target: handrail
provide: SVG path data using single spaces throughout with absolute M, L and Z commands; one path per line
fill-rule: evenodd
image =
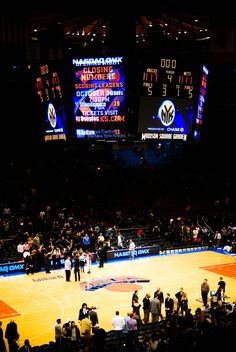
M 213 234 L 215 233 L 209 225 L 204 221 L 203 222 L 204 226 Z M 200 223 L 198 219 L 197 224 L 199 227 L 203 227 Z

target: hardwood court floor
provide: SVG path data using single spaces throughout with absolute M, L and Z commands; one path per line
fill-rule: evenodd
M 200 298 L 200 286 L 204 278 L 208 278 L 211 290 L 216 290 L 219 277 L 223 276 L 226 282 L 226 293 L 231 302 L 236 300 L 236 257 L 228 256 L 217 252 L 207 251 L 185 253 L 166 256 L 156 256 L 139 258 L 132 261 L 127 260 L 115 261 L 105 264 L 104 268 L 99 269 L 98 264 L 93 265 L 91 274 L 81 273 L 81 283 L 75 282 L 72 274 L 70 282 L 65 282 L 64 269 L 53 271 L 49 274 L 42 272 L 31 275 L 21 275 L 0 277 L 0 318 L 4 332 L 8 322 L 12 319 L 17 323 L 20 336 L 20 347 L 28 337 L 32 346 L 41 345 L 50 341 L 54 341 L 54 326 L 57 318 L 61 318 L 63 323 L 68 319 L 78 321 L 78 313 L 83 302 L 96 306 L 100 324 L 107 331 L 112 329 L 111 321 L 117 309 L 124 317 L 131 309 L 131 297 L 136 286 L 139 290 L 140 303 L 147 292 L 152 295 L 159 286 L 165 295 L 168 291 L 174 299 L 174 294 L 182 287 L 188 293 L 189 306 L 194 314 L 196 308 L 202 305 Z M 102 287 L 92 290 L 85 290 L 96 285 Z M 104 286 L 105 281 L 108 285 Z

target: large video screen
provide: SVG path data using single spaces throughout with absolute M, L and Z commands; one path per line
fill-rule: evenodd
M 39 105 L 40 115 L 42 119 L 42 124 L 44 139 L 45 141 L 58 140 L 66 140 L 66 116 L 64 102 L 64 98 L 62 90 L 60 72 L 56 66 L 57 65 L 43 65 L 38 68 L 35 79 L 36 89 Z
M 179 139 L 186 140 L 188 134 L 192 132 L 193 117 L 194 113 L 193 102 L 191 99 L 165 98 L 155 97 L 140 97 L 139 116 L 139 121 L 138 130 L 142 135 L 142 139 Z
M 123 61 L 123 57 L 104 57 L 100 58 L 74 58 L 72 61 L 74 76 L 74 112 L 76 137 L 79 139 L 89 138 L 90 139 L 119 139 L 125 137 L 126 124 L 125 117 L 125 82 Z

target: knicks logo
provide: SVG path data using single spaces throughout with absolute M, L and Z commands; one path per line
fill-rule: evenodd
M 57 117 L 55 108 L 53 104 L 51 103 L 49 103 L 48 106 L 48 120 L 49 122 L 53 129 L 54 127 L 55 129 L 57 122 Z
M 158 112 L 158 117 L 163 125 L 166 126 L 167 126 L 171 125 L 174 120 L 175 116 L 175 107 L 172 101 L 168 100 L 165 100 L 160 106 Z
M 126 284 L 128 285 L 132 283 L 132 284 L 136 284 L 142 282 L 147 282 L 151 281 L 149 279 L 132 276 L 120 276 L 118 277 L 117 277 L 95 278 L 87 281 L 81 282 L 80 281 L 80 286 L 82 290 L 88 291 L 92 291 L 109 286 L 116 284 Z

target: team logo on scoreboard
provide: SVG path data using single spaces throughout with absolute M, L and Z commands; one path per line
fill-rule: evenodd
M 175 116 L 175 107 L 172 101 L 168 100 L 165 100 L 160 106 L 158 110 L 158 117 L 163 125 L 166 126 L 170 126 L 174 120 Z
M 48 106 L 48 120 L 53 128 L 55 128 L 57 123 L 57 120 L 56 111 L 53 104 L 51 103 L 49 103 Z

